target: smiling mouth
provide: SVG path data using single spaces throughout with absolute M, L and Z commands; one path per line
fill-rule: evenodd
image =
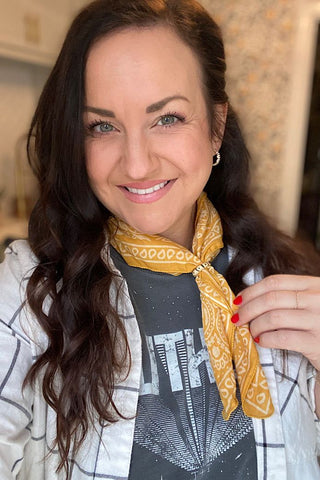
M 169 179 L 168 181 L 160 183 L 151 187 L 146 189 L 142 189 L 125 187 L 124 188 L 131 193 L 140 195 L 144 195 L 151 194 L 165 187 L 169 182 Z

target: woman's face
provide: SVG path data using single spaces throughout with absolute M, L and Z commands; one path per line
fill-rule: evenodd
M 219 141 L 211 137 L 206 106 L 202 89 L 201 72 L 196 58 L 190 48 L 184 44 L 172 30 L 163 26 L 146 28 L 134 28 L 115 33 L 98 41 L 90 51 L 87 63 L 85 83 L 86 91 L 84 121 L 86 129 L 86 156 L 88 177 L 93 191 L 102 204 L 114 214 L 139 231 L 150 234 L 159 234 L 190 248 L 192 242 L 196 202 L 208 179 L 212 168 L 212 158 L 220 145 Z

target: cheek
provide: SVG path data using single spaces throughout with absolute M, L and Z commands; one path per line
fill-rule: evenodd
M 121 152 L 122 144 L 118 141 L 112 141 L 103 138 L 101 139 L 90 139 L 85 146 L 86 166 L 89 179 L 96 181 L 108 179 L 107 178 L 117 166 L 121 157 Z
M 88 160 L 87 163 L 87 172 L 90 184 L 95 183 L 96 183 L 103 179 L 105 175 L 105 169 L 98 162 L 90 160 Z
M 109 162 L 106 161 L 106 156 L 103 152 L 98 146 L 93 143 L 88 143 L 85 150 L 86 158 L 86 167 L 89 181 L 92 186 L 96 183 L 98 183 L 104 179 L 108 176 Z
M 211 171 L 213 160 L 213 154 L 212 149 L 210 144 L 203 142 L 204 143 L 192 144 L 187 152 L 187 160 L 185 163 L 185 168 L 191 173 L 198 177 L 209 176 Z
M 86 165 L 87 174 L 88 176 L 89 182 L 92 188 L 94 188 L 96 183 L 98 182 L 99 178 L 101 178 L 103 173 L 101 167 L 98 162 L 94 161 L 90 156 L 87 156 Z
M 212 143 L 208 137 L 200 132 L 196 132 L 196 134 L 193 133 L 188 136 L 184 136 L 180 138 L 175 138 L 169 142 L 167 142 L 163 149 L 164 156 L 174 158 L 178 162 L 179 162 L 183 170 L 193 172 L 199 170 L 206 170 L 211 167 L 214 153 L 213 150 Z

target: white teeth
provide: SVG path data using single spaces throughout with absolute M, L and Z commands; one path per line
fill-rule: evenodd
M 169 181 L 168 181 L 161 183 L 154 186 L 150 188 L 146 189 L 139 189 L 126 187 L 129 192 L 136 194 L 143 195 L 152 193 L 161 189 L 169 183 Z

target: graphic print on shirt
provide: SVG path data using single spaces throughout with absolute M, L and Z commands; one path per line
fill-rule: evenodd
M 219 478 L 214 473 L 219 470 L 220 478 L 237 479 L 255 479 L 256 472 L 252 465 L 255 453 L 247 454 L 255 448 L 252 439 L 252 421 L 245 416 L 239 408 L 234 413 L 228 423 L 222 419 L 222 405 L 216 385 L 203 335 L 203 329 L 201 328 L 145 337 L 143 364 L 144 368 L 139 400 L 130 476 L 130 480 L 141 478 L 142 475 L 149 480 L 180 480 L 193 479 L 202 480 Z M 156 468 L 152 468 L 153 463 L 157 464 Z
M 128 266 L 121 256 L 111 248 L 112 258 L 128 284 L 130 296 L 139 325 L 142 339 L 142 362 L 143 368 L 130 469 L 129 480 L 257 480 L 257 463 L 252 420 L 244 415 L 241 408 L 237 408 L 227 423 L 222 416 L 222 406 L 203 336 L 200 294 L 192 274 L 182 274 L 176 277 L 171 275 Z M 213 265 L 221 274 L 227 263 L 224 259 L 227 253 L 222 251 L 214 261 Z

